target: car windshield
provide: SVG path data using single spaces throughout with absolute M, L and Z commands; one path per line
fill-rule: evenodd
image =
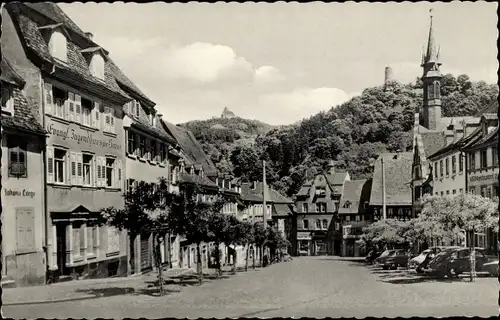
M 393 251 L 387 250 L 383 252 L 380 256 L 380 257 L 384 257 L 390 255 L 392 252 L 393 254 Z

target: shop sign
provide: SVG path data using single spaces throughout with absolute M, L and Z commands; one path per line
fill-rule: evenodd
M 32 198 L 35 196 L 35 192 L 27 189 L 18 190 L 8 189 L 4 189 L 5 191 L 5 196 L 23 197 L 27 197 Z
M 47 128 L 47 132 L 51 135 L 59 137 L 63 140 L 71 140 L 75 141 L 79 144 L 86 144 L 92 146 L 97 146 L 103 148 L 119 150 L 123 147 L 115 142 L 116 138 L 111 138 L 107 140 L 99 139 L 90 131 L 81 129 L 79 132 L 69 126 L 62 128 L 58 128 L 54 123 L 50 123 Z
M 497 181 L 498 179 L 498 173 L 490 173 L 492 174 L 484 175 L 471 175 L 470 180 L 470 182 L 483 181 L 493 181 L 493 180 Z
M 311 239 L 311 235 L 310 232 L 298 232 L 297 235 L 297 240 L 309 240 Z

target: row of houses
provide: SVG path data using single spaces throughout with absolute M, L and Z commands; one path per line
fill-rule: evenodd
M 158 111 L 156 104 L 135 85 L 111 59 L 108 52 L 93 40 L 93 35 L 81 29 L 54 3 L 9 3 L 2 7 L 1 75 L 2 95 L 2 165 L 1 170 L 2 206 L 2 285 L 22 286 L 46 283 L 48 278 L 55 280 L 137 274 L 154 267 L 152 252 L 152 234 L 144 233 L 131 241 L 126 234 L 108 226 L 98 226 L 95 222 L 100 211 L 106 207 L 124 208 L 124 193 L 140 181 L 156 182 L 160 176 L 168 179 L 172 192 L 178 192 L 186 184 L 197 184 L 206 200 L 221 193 L 234 200 L 223 208 L 223 212 L 248 221 L 262 220 L 263 184 L 243 183 L 220 174 L 191 132 L 166 121 Z M 174 267 L 194 267 L 196 262 L 195 248 L 181 235 L 171 235 L 162 246 L 162 260 Z M 267 198 L 269 221 L 288 234 L 293 202 L 270 189 Z M 204 267 L 208 264 L 211 245 L 203 243 L 202 250 Z
M 413 145 L 411 149 L 400 152 L 381 154 L 375 162 L 372 179 L 364 180 L 351 180 L 348 172 L 336 172 L 333 163 L 302 186 L 296 196 L 297 228 L 295 246 L 297 254 L 318 255 L 316 254 L 359 255 L 361 251 L 355 240 L 360 238 L 362 228 L 370 223 L 384 218 L 406 220 L 415 218 L 421 210 L 421 198 L 426 194 L 442 196 L 468 192 L 490 198 L 498 197 L 498 101 L 484 107 L 474 116 L 452 117 L 443 117 L 441 109 L 440 82 L 441 78 L 439 52 L 436 47 L 431 17 L 427 48 L 421 60 L 423 89 L 423 105 L 414 116 L 413 137 Z M 474 239 L 466 239 L 467 244 L 473 242 L 476 246 L 485 248 L 494 252 L 498 251 L 498 234 L 489 229 L 477 234 Z

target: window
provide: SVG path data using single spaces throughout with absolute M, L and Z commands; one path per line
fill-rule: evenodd
M 435 192 L 435 195 L 438 196 L 439 194 L 439 192 Z
M 449 195 L 450 193 L 450 191 L 448 190 L 446 190 L 446 195 Z
M 133 190 L 135 186 L 135 180 L 133 179 L 127 179 L 126 191 L 129 192 L 133 192 Z
M 459 191 L 460 194 L 464 193 L 463 192 L 463 188 L 460 188 Z
M 328 221 L 325 219 L 323 219 L 322 224 L 323 229 L 328 229 Z
M 88 154 L 83 154 L 83 185 L 92 185 L 93 183 L 92 175 L 93 173 L 92 166 L 93 168 L 93 156 Z
M 303 222 L 303 229 L 309 229 L 309 221 L 306 219 L 304 219 Z
M 449 158 L 447 158 L 446 157 L 445 162 L 446 176 L 449 176 Z
M 488 186 L 486 186 L 486 193 L 485 195 L 486 197 L 491 199 L 492 197 L 491 188 Z
M 49 48 L 51 55 L 59 60 L 66 62 L 67 60 L 67 40 L 64 34 L 60 31 L 54 31 L 50 39 L 49 44 Z
M 452 157 L 452 174 L 455 174 L 456 172 L 456 157 L 454 154 Z
M 155 153 L 156 141 L 154 140 L 149 140 L 148 149 L 148 160 L 155 161 L 156 158 Z
M 437 180 L 438 176 L 438 162 L 435 162 L 434 165 L 434 176 Z
M 137 135 L 136 133 L 129 130 L 128 133 L 127 150 L 128 154 L 133 155 L 137 154 L 136 153 L 136 143 Z
M 27 177 L 27 142 L 24 138 L 19 136 L 9 135 L 7 141 L 9 152 L 9 163 L 8 168 L 9 172 L 9 176 L 17 177 L 19 178 L 23 177 Z
M 475 160 L 476 156 L 475 158 L 475 152 L 473 152 L 469 154 L 469 169 L 472 170 L 476 169 L 475 161 L 476 159 Z
M 140 144 L 139 148 L 139 152 L 138 156 L 142 158 L 144 158 L 146 155 L 146 138 L 142 136 L 139 137 Z
M 472 195 L 476 194 L 476 188 L 474 187 L 470 187 L 469 190 L 470 194 L 474 194 Z
M 464 166 L 463 159 L 463 155 L 460 153 L 458 157 L 459 165 L 459 171 L 460 173 L 463 172 Z
M 82 99 L 81 101 L 81 105 L 82 115 L 81 114 L 82 119 L 81 124 L 85 125 L 86 126 L 92 126 L 92 115 L 91 117 L 92 111 L 92 103 L 91 101 L 86 99 Z
M 302 212 L 306 213 L 307 211 L 308 213 L 308 203 L 302 203 Z
M 498 151 L 497 147 L 493 147 L 491 148 L 492 156 L 492 164 L 494 167 L 498 167 Z
M 434 99 L 434 88 L 433 84 L 430 84 L 427 86 L 428 90 L 428 99 Z
M 494 185 L 493 188 L 493 197 L 499 197 L 499 187 L 498 185 Z
M 101 118 L 100 116 L 101 112 L 100 103 L 96 102 L 94 102 L 94 107 L 92 110 L 93 115 L 92 116 L 93 120 L 92 121 L 92 125 L 94 128 L 101 129 Z
M 68 98 L 67 93 L 64 91 L 58 88 L 54 87 L 53 90 L 54 106 L 53 104 L 54 109 L 52 111 L 52 115 L 62 119 L 67 119 L 65 102 Z
M 358 215 L 355 216 L 355 221 L 358 222 L 360 221 L 360 216 Z
M 54 149 L 54 182 L 59 183 L 64 183 L 66 182 L 65 177 L 66 179 L 65 169 L 66 171 L 66 156 L 67 152 L 66 150 L 58 149 Z M 49 168 L 50 166 L 50 159 L 49 161 Z
M 113 133 L 115 132 L 115 113 L 113 108 L 109 107 L 104 107 L 104 131 L 110 132 Z
M 347 200 L 344 204 L 343 207 L 344 208 L 351 208 L 351 202 Z
M 366 201 L 364 203 L 364 209 L 368 209 L 369 207 L 369 203 L 370 202 Z
M 486 168 L 488 167 L 487 154 L 487 150 L 485 149 L 483 150 L 481 150 L 480 153 L 481 168 Z
M 106 181 L 106 186 L 109 187 L 115 187 L 115 183 L 116 184 L 114 175 L 115 173 L 115 159 L 110 158 L 106 158 L 106 177 L 105 175 Z
M 98 240 L 98 227 L 95 225 L 87 225 L 87 255 L 92 255 L 96 256 L 97 254 Z
M 486 197 L 487 193 L 487 186 L 481 186 L 480 189 L 480 194 L 482 197 Z
M 418 201 L 421 197 L 421 187 L 417 186 L 419 187 L 415 187 L 415 200 Z
M 444 173 L 443 160 L 441 160 L 439 161 L 440 167 L 440 176 L 443 177 L 444 175 Z
M 99 53 L 95 53 L 92 58 L 90 67 L 92 75 L 97 78 L 103 80 L 105 79 L 105 75 L 104 68 L 105 64 L 103 56 Z
M 440 194 L 442 196 L 444 196 L 444 191 L 441 191 Z
M 141 105 L 140 102 L 136 101 L 134 101 L 135 103 L 135 107 L 134 112 L 135 110 L 135 116 L 138 117 L 140 116 Z
M 4 83 L 2 83 L 1 96 L 1 104 L 2 110 L 1 108 L 2 114 L 7 113 L 10 115 L 14 115 L 14 99 L 12 95 L 12 87 Z
M 346 217 L 346 222 L 350 222 L 350 217 L 348 214 Z
M 73 256 L 80 257 L 80 234 L 81 233 L 80 226 L 73 226 L 72 230 L 73 240 Z
M 24 252 L 36 249 L 34 229 L 35 225 L 34 216 L 34 208 L 15 208 L 16 216 L 16 229 L 17 251 L 20 252 Z
M 321 224 L 321 220 L 319 219 L 317 219 L 316 222 L 316 229 L 320 230 L 322 226 Z

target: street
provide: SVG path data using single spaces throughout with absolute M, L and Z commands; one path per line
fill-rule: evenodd
M 139 289 L 140 285 L 137 279 L 120 288 L 112 282 L 107 283 L 104 296 L 89 299 L 50 303 L 3 306 L 3 316 L 15 318 L 91 318 L 102 317 L 106 318 L 211 317 L 221 318 L 226 317 L 357 317 L 374 316 L 378 317 L 413 316 L 480 316 L 484 317 L 498 315 L 498 281 L 494 278 L 478 278 L 474 284 L 464 280 L 450 281 L 427 279 L 408 274 L 405 270 L 386 271 L 358 262 L 348 261 L 333 257 L 299 257 L 290 262 L 275 264 L 266 268 L 237 273 L 222 279 L 208 280 L 203 285 L 167 286 L 169 293 L 161 298 Z M 64 286 L 74 286 L 78 291 L 78 281 Z M 10 288 L 2 293 L 8 297 Z

